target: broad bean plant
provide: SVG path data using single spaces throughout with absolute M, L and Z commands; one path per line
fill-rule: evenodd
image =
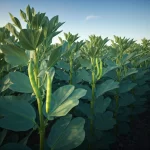
M 111 149 L 111 145 L 116 142 L 120 135 L 127 135 L 130 131 L 130 124 L 134 118 L 137 118 L 139 114 L 147 111 L 148 93 L 150 90 L 150 67 L 150 40 L 143 38 L 141 44 L 137 44 L 133 39 L 128 39 L 124 37 L 115 36 L 110 45 L 106 44 L 110 39 L 94 35 L 90 35 L 88 40 L 79 40 L 79 34 L 64 33 L 64 37 L 59 37 L 60 43 L 52 44 L 52 39 L 62 31 L 57 31 L 65 22 L 59 22 L 59 17 L 55 16 L 49 20 L 45 13 L 37 12 L 28 5 L 25 11 L 20 10 L 21 21 L 9 12 L 12 22 L 0 28 L 0 64 L 1 68 L 0 73 L 0 150 L 16 149 L 23 150 L 69 150 L 73 149 L 78 150 L 82 149 L 93 150 L 100 150 Z M 26 25 L 24 28 L 22 25 L 22 20 Z

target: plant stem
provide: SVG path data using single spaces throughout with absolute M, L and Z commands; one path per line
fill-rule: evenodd
M 40 140 L 40 150 L 44 150 L 44 144 L 45 132 L 45 128 L 44 119 L 42 111 L 42 98 L 39 87 L 38 86 L 38 61 L 36 53 L 36 52 L 35 50 L 34 59 L 34 67 L 32 68 L 32 63 L 33 62 L 30 62 L 31 64 L 28 65 L 31 65 L 31 67 L 29 67 L 29 76 L 31 84 L 32 87 L 37 99 L 38 108 L 39 116 L 40 124 L 39 128 Z M 33 70 L 31 70 L 34 69 L 34 72 L 35 73 L 31 73 L 33 72 Z
M 94 118 L 93 120 L 94 116 L 94 111 L 95 97 L 95 73 L 96 72 L 92 71 L 92 85 L 91 83 L 92 89 L 92 99 L 90 105 L 91 110 L 91 114 L 90 127 L 91 136 L 95 135 L 94 134 Z
M 117 119 L 117 115 L 119 107 L 119 93 L 117 88 L 115 97 L 116 105 L 115 112 L 114 113 L 114 117 L 116 121 L 115 130 L 116 137 L 118 134 L 118 128 Z M 116 71 L 117 75 L 117 79 L 119 83 L 121 80 L 121 70 L 119 67 Z M 121 53 L 120 59 L 117 59 L 116 64 L 120 64 L 119 65 L 122 63 L 118 60 L 121 60 L 122 56 L 122 55 Z M 124 66 L 124 71 L 126 72 L 127 71 Z
M 45 132 L 45 128 L 44 119 L 42 111 L 42 104 L 40 98 L 39 100 L 37 99 L 38 104 L 38 108 L 40 121 L 40 127 L 39 131 L 40 137 L 40 150 L 44 150 L 44 146 Z
M 44 119 L 42 111 L 42 98 L 37 98 L 38 107 L 40 122 L 40 130 L 39 128 L 40 132 L 39 130 L 40 138 L 40 150 L 44 150 L 44 145 L 45 131 Z M 34 60 L 34 64 L 35 64 L 34 69 L 34 73 L 36 84 L 38 85 L 38 89 L 40 93 L 39 87 L 38 72 L 38 59 L 35 51 Z
M 119 97 L 118 94 L 115 96 L 115 100 L 116 100 L 116 108 L 114 113 L 114 117 L 116 121 L 116 125 L 115 125 L 115 133 L 117 137 L 117 134 L 118 134 L 118 125 L 117 125 L 117 113 L 118 113 L 119 103 L 118 103 Z M 118 93 L 118 92 L 117 92 Z

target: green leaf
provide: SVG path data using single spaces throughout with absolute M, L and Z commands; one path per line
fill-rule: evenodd
M 75 148 L 79 146 L 83 141 L 85 137 L 85 133 L 84 128 L 85 120 L 83 118 L 79 117 L 75 118 L 71 120 L 72 116 L 73 115 L 68 115 L 64 117 L 63 117 L 58 120 L 57 121 L 53 126 L 51 130 L 50 135 L 48 137 L 47 143 L 51 150 L 70 150 Z
M 27 76 L 24 74 L 17 71 L 15 72 L 10 72 L 9 75 L 10 80 L 12 84 L 9 86 L 10 89 L 17 92 L 28 93 L 32 93 L 33 91 L 29 80 L 28 76 Z
M 1 147 L 0 148 L 2 150 L 14 150 L 12 149 L 17 150 L 32 150 L 30 148 L 22 144 L 14 143 L 8 143 L 6 144 Z
M 74 90 L 74 86 L 72 85 L 67 85 L 62 87 L 61 87 L 58 89 L 52 94 L 51 107 L 48 114 L 46 114 L 45 109 L 45 104 L 43 107 L 43 112 L 46 117 L 49 118 L 56 116 L 65 116 L 71 109 L 77 105 L 78 105 L 79 102 L 78 98 L 79 99 L 85 95 L 86 94 L 86 90 L 82 89 L 78 89 Z
M 123 79 L 129 76 L 138 72 L 139 71 L 135 68 L 128 68 L 128 70 L 122 78 Z
M 71 109 L 79 104 L 79 100 L 73 97 L 74 98 L 70 97 L 68 98 L 60 105 L 54 110 L 47 115 L 54 116 L 65 116 Z
M 124 54 L 121 60 L 120 60 L 122 65 L 124 65 L 130 62 L 128 61 L 135 56 L 135 53 L 131 53 L 129 54 Z
M 56 79 L 67 81 L 69 81 L 69 75 L 65 72 L 62 70 L 56 70 L 56 77 L 55 75 Z
M 92 97 L 91 95 L 92 91 L 90 87 L 88 85 L 78 84 L 77 83 L 76 88 L 82 88 L 86 90 L 87 92 L 85 96 L 83 97 L 82 98 L 90 101 Z
M 113 128 L 116 123 L 115 119 L 113 117 L 113 113 L 109 111 L 106 112 L 102 114 L 98 114 L 96 117 L 95 124 L 95 128 L 99 130 L 108 130 Z
M 119 93 L 124 93 L 129 91 L 133 89 L 137 84 L 132 82 L 128 80 L 127 81 L 121 82 L 121 83 L 119 87 Z
M 87 69 L 91 69 L 91 62 L 89 60 L 80 58 L 79 61 L 82 67 L 86 67 Z
M 22 29 L 22 27 L 20 21 L 19 22 L 18 18 L 14 17 L 10 12 L 9 14 L 14 24 L 20 29 Z
M 118 112 L 118 114 L 119 118 L 121 116 L 127 115 L 125 116 L 130 116 L 132 111 L 132 108 L 130 107 L 119 107 Z
M 36 101 L 36 99 L 35 95 L 27 94 L 22 94 L 16 97 L 18 97 L 18 98 L 27 102 L 31 104 L 32 103 L 35 101 Z
M 75 111 L 76 109 L 77 113 L 82 113 L 83 115 L 89 117 L 87 118 L 91 118 L 90 108 L 90 104 L 86 103 L 83 103 L 81 100 L 78 106 L 76 106 Z
M 86 81 L 90 83 L 91 81 L 91 74 L 87 71 L 84 69 L 80 70 L 78 70 L 78 71 L 75 78 L 76 78 L 76 83 L 78 83 L 82 81 L 82 80 Z
M 105 69 L 103 66 L 103 72 L 102 76 L 103 76 L 109 72 L 117 68 L 119 66 L 113 65 L 115 66 L 107 66 Z
M 4 28 L 0 28 L 0 42 L 2 42 L 3 43 L 5 39 L 9 36 L 9 31 L 3 27 Z
M 38 77 L 42 79 L 45 77 L 45 74 L 47 70 L 47 64 L 45 60 L 43 60 L 40 65 Z
M 34 50 L 43 42 L 44 38 L 44 36 L 42 30 L 38 29 L 40 30 L 24 29 L 22 29 L 19 34 L 19 40 L 21 44 L 25 49 L 30 50 Z
M 144 105 L 147 101 L 147 99 L 145 98 L 141 98 L 138 96 L 136 97 L 134 98 L 136 98 L 136 102 L 134 102 L 134 106 L 140 107 L 140 106 Z
M 5 129 L 3 129 L 0 133 L 0 146 L 1 146 L 7 134 L 7 130 Z
M 9 63 L 9 64 L 16 65 L 25 65 L 23 66 L 27 65 L 28 62 L 28 58 L 24 50 L 24 49 L 21 48 L 15 45 L 8 44 L 6 45 L 0 45 L 0 48 L 5 55 L 5 61 Z
M 60 69 L 62 68 L 63 69 L 67 71 L 69 71 L 70 67 L 69 69 L 69 64 L 61 60 L 57 63 L 56 67 Z
M 35 16 L 36 12 L 34 8 L 32 6 L 31 10 L 33 15 Z
M 57 62 L 60 58 L 61 54 L 61 51 L 62 47 L 61 46 L 57 47 L 57 48 L 52 50 L 50 55 L 48 63 L 48 67 L 53 67 Z
M 140 56 L 140 59 L 137 63 L 137 65 L 139 65 L 145 61 L 150 60 L 150 57 L 149 56 L 145 56 L 141 58 Z
M 40 65 L 40 71 L 44 70 L 44 72 L 47 68 L 47 64 L 45 60 L 43 60 Z
M 43 112 L 44 114 L 48 119 L 52 117 L 53 116 L 55 116 L 50 114 L 56 111 L 54 110 L 57 110 L 58 107 L 62 105 L 60 104 L 64 104 L 63 103 L 69 96 L 74 90 L 75 87 L 72 85 L 65 85 L 67 86 L 63 86 L 57 89 L 52 95 L 52 99 L 50 104 L 51 108 L 50 109 L 49 114 L 47 114 L 45 109 L 46 103 L 44 104 L 43 108 Z M 59 117 L 59 114 L 58 115 Z
M 97 85 L 96 90 L 96 97 L 98 97 L 102 95 L 106 92 L 117 88 L 119 87 L 119 82 L 115 82 L 114 80 L 110 79 L 108 80 L 107 80 L 101 84 Z
M 141 95 L 142 96 L 143 95 L 150 90 L 150 88 L 148 84 L 145 84 L 141 86 L 137 86 L 136 85 L 135 90 L 136 95 Z
M 45 19 L 43 26 L 44 35 L 45 37 L 49 37 L 51 39 L 55 36 L 61 32 L 62 31 L 57 31 L 59 32 L 55 31 L 63 24 L 65 23 L 63 22 L 64 23 L 59 23 L 58 20 L 58 16 L 54 16 L 50 21 L 47 16 L 46 18 L 45 16 L 44 21 Z
M 140 79 L 136 79 L 136 83 L 140 86 L 145 85 L 143 84 L 147 84 L 146 83 L 150 78 L 150 77 L 147 73 L 147 75 L 142 75 L 144 76 Z
M 26 12 L 29 22 L 32 22 L 32 11 L 29 5 L 26 7 Z
M 24 12 L 20 9 L 20 15 L 23 20 L 26 21 L 26 13 Z
M 109 105 L 111 101 L 112 100 L 108 97 L 104 99 L 104 97 L 103 96 L 99 97 L 97 100 L 96 98 L 95 105 L 95 112 L 96 114 L 103 113 L 105 112 Z
M 117 81 L 118 80 L 116 70 L 113 70 L 109 71 L 106 75 L 105 73 L 104 77 L 110 78 Z
M 35 112 L 33 107 L 27 102 L 18 98 L 15 96 L 3 96 L 5 97 L 0 97 L 0 113 L 2 117 L 1 119 L 0 117 L 0 127 L 3 128 L 14 131 L 26 131 L 32 128 L 35 124 L 36 113 Z
M 0 79 L 0 92 L 2 92 L 8 89 L 11 84 L 12 84 L 10 80 L 9 75 L 7 75 L 3 77 L 1 81 Z
M 57 89 L 53 94 L 53 96 L 56 98 L 54 99 L 58 99 L 59 104 L 60 104 L 65 100 L 71 95 L 75 88 L 73 85 L 67 85 L 63 86 Z
M 87 91 L 85 89 L 79 88 L 77 89 L 75 89 L 69 97 L 70 100 L 70 98 L 75 99 L 79 99 L 84 96 L 85 96 Z
M 35 15 L 32 20 L 32 27 L 36 29 L 39 29 L 41 26 L 43 22 L 45 15 L 45 13 L 39 13 Z
M 124 93 L 126 94 L 121 94 L 121 98 L 119 100 L 119 106 L 127 106 L 135 102 L 136 101 L 133 95 L 128 93 Z
M 4 27 L 7 29 L 16 37 L 18 38 L 19 34 L 15 27 L 10 23 L 9 23 Z

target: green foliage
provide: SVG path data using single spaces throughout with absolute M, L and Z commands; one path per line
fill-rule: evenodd
M 28 93 L 32 93 L 32 91 L 33 91 L 29 81 L 28 75 L 27 77 L 25 74 L 15 71 L 17 72 L 10 72 L 9 75 L 9 79 L 12 84 L 9 86 L 10 89 L 17 92 Z
M 75 89 L 74 91 L 74 86 L 70 85 L 66 85 L 66 86 L 61 87 L 58 89 L 52 94 L 51 107 L 48 114 L 46 114 L 45 109 L 45 105 L 43 108 L 44 115 L 49 119 L 49 118 L 59 116 L 65 116 L 71 109 L 77 105 L 78 105 L 79 101 L 79 99 L 85 95 L 86 94 L 86 90 L 82 89 Z
M 44 34 L 43 36 L 42 30 L 36 30 L 26 29 L 22 29 L 19 34 L 19 40 L 21 44 L 25 49 L 30 50 L 34 50 L 42 43 L 44 39 Z
M 5 27 L 0 28 L 0 67 L 1 65 L 0 77 L 0 149 L 4 150 L 15 149 L 29 150 L 31 149 L 27 146 L 31 135 L 34 136 L 38 132 L 32 132 L 38 130 L 40 142 L 35 145 L 32 142 L 33 149 L 69 150 L 73 149 L 77 150 L 82 149 L 111 149 L 110 145 L 116 141 L 117 135 L 126 134 L 130 133 L 130 123 L 135 116 L 146 111 L 146 107 L 150 89 L 150 72 L 149 68 L 150 62 L 150 40 L 143 38 L 141 44 L 137 44 L 134 40 L 115 36 L 110 46 L 106 45 L 109 39 L 100 36 L 90 35 L 89 40 L 83 41 L 79 41 L 79 34 L 64 33 L 64 39 L 59 37 L 61 43 L 52 44 L 52 38 L 60 33 L 59 28 L 65 22 L 59 22 L 59 17 L 55 16 L 50 19 L 43 13 L 37 12 L 28 5 L 25 11 L 20 10 L 20 15 L 22 19 L 26 24 L 26 28 L 22 28 L 21 21 L 10 13 L 12 23 L 7 23 Z M 14 131 L 12 135 L 9 138 L 10 131 Z
M 35 122 L 36 114 L 33 107 L 27 102 L 19 99 L 17 96 L 3 96 L 5 97 L 0 97 L 0 112 L 1 116 L 0 123 L 0 127 L 10 130 L 17 131 L 26 131 L 34 127 L 35 126 Z
M 133 95 L 132 95 L 128 93 L 124 93 L 126 94 L 122 94 L 120 99 L 119 102 L 119 106 L 127 106 L 135 102 L 136 101 Z
M 113 113 L 108 111 L 105 112 L 105 113 L 97 115 L 96 118 L 95 124 L 95 128 L 99 130 L 109 130 L 113 128 L 116 123 L 115 119 L 113 117 Z
M 111 100 L 109 97 L 108 97 L 104 99 L 105 98 L 101 96 L 101 97 L 98 98 L 95 103 L 95 112 L 96 114 L 103 113 L 104 113 L 110 104 Z
M 1 150 L 9 150 L 13 149 L 20 150 L 32 150 L 30 148 L 22 144 L 13 143 L 10 143 L 6 144 L 1 147 L 0 146 Z
M 5 61 L 10 64 L 15 65 L 23 65 L 21 66 L 25 65 L 23 66 L 27 65 L 28 61 L 28 57 L 26 55 L 25 50 L 20 47 L 16 46 L 18 45 L 6 44 L 8 45 L 0 45 L 0 48 L 5 55 Z
M 115 80 L 108 79 L 110 80 L 107 80 L 101 84 L 97 85 L 96 97 L 98 97 L 102 95 L 106 92 L 117 88 L 119 87 L 119 83 L 114 81 Z
M 98 57 L 102 57 L 104 53 L 102 52 L 106 49 L 104 49 L 107 42 L 108 42 L 108 38 L 102 39 L 102 37 L 100 36 L 91 35 L 90 37 L 89 35 L 89 39 L 91 40 L 87 41 L 86 42 L 84 46 L 83 45 L 82 52 L 83 56 L 90 58 L 95 58 L 95 56 Z
M 84 126 L 85 122 L 83 118 L 79 117 L 72 119 L 72 116 L 70 115 L 63 117 L 58 120 L 57 121 L 52 128 L 51 133 L 49 134 L 47 142 L 49 147 L 53 150 L 55 149 L 58 150 L 62 149 L 63 150 L 69 150 L 75 148 L 81 144 L 85 137 Z

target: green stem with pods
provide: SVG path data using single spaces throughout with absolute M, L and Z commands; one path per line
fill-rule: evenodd
M 95 97 L 95 74 L 96 73 L 92 72 L 92 84 L 91 82 L 92 90 L 92 99 L 90 103 L 91 113 L 90 127 L 91 134 L 93 137 L 94 133 L 94 118 L 93 120 L 94 116 L 94 111 Z
M 114 96 L 116 104 L 115 112 L 114 113 L 114 117 L 116 121 L 115 129 L 115 133 L 117 137 L 118 131 L 117 119 L 117 115 L 119 107 L 119 93 L 117 88 L 116 93 L 116 95 Z M 121 78 L 121 70 L 119 67 L 116 71 L 117 77 L 117 81 L 120 82 Z M 117 58 L 116 63 L 117 65 L 121 65 L 120 60 L 119 62 L 119 58 Z
M 28 66 L 28 73 L 31 85 L 34 93 L 35 93 L 37 100 L 38 108 L 39 116 L 40 124 L 39 128 L 40 140 L 40 150 L 44 150 L 44 146 L 45 130 L 44 117 L 42 111 L 42 98 L 38 85 L 38 77 L 37 79 L 38 71 L 38 65 L 36 64 L 35 63 L 37 61 L 36 54 L 34 56 L 34 64 L 33 65 L 33 60 L 31 59 Z
M 91 117 L 90 124 L 90 128 L 91 136 L 95 135 L 94 134 L 94 112 L 95 98 L 95 89 L 96 85 L 95 87 L 96 82 L 95 77 L 95 64 L 94 59 L 91 58 L 92 68 L 92 80 L 91 84 L 92 90 L 92 99 L 90 103 Z

